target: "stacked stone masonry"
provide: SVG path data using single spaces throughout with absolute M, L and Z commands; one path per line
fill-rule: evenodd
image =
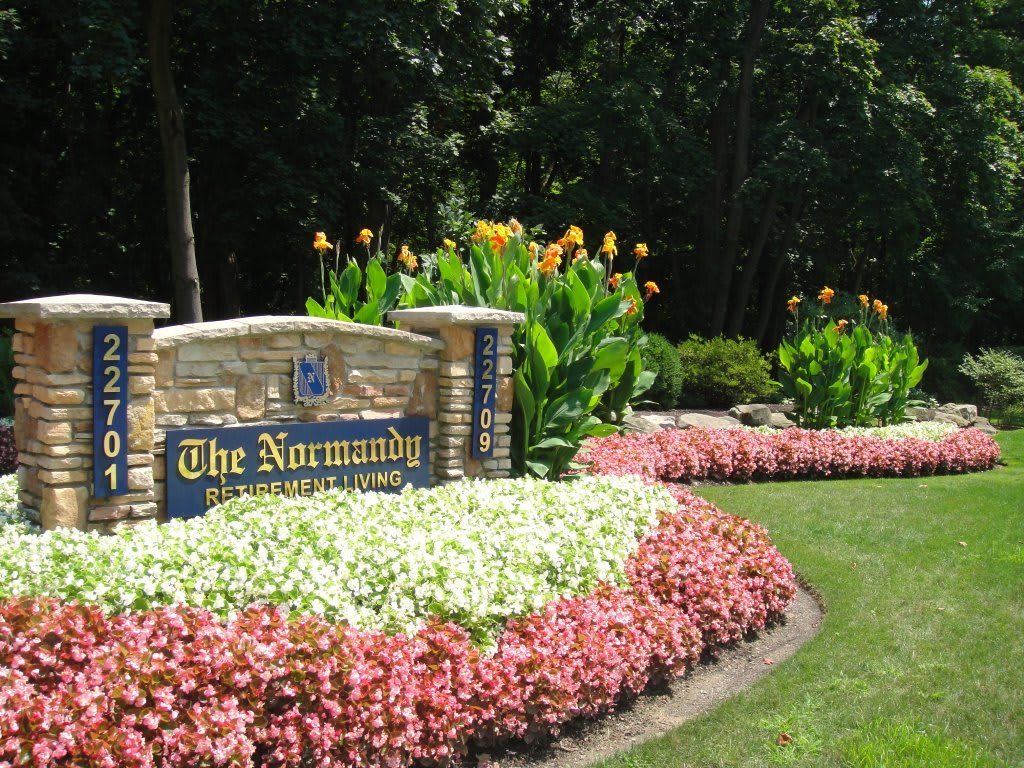
M 153 319 L 167 316 L 167 305 L 109 297 L 72 296 L 0 305 L 0 313 L 15 317 L 16 442 L 19 452 L 20 504 L 46 528 L 65 526 L 102 530 L 148 518 L 164 518 L 166 431 L 188 427 L 427 416 L 431 421 L 431 483 L 442 483 L 465 477 L 507 477 L 511 472 L 509 427 L 512 407 L 511 334 L 521 315 L 464 307 L 393 311 L 403 330 L 300 317 L 262 317 L 167 327 L 154 331 Z M 97 324 L 126 324 L 129 334 L 129 494 L 104 500 L 92 498 L 92 327 Z M 480 462 L 471 457 L 475 332 L 475 327 L 499 328 L 499 357 L 493 457 Z M 331 397 L 324 405 L 308 408 L 295 403 L 292 388 L 293 360 L 314 352 L 327 360 Z

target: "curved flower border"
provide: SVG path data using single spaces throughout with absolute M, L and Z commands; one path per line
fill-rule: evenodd
M 911 438 L 888 439 L 865 435 L 847 435 L 835 430 L 785 429 L 768 434 L 754 430 L 691 428 L 683 430 L 662 430 L 648 434 L 622 434 L 588 440 L 577 459 L 587 464 L 589 473 L 607 475 L 633 475 L 669 482 L 700 480 L 735 481 L 838 477 L 883 477 L 916 476 L 989 470 L 994 467 L 1000 456 L 999 444 L 977 429 L 961 429 L 938 440 Z
M 627 563 L 626 586 L 601 585 L 587 596 L 556 599 L 538 613 L 509 621 L 493 655 L 482 654 L 459 625 L 433 622 L 412 635 L 365 631 L 310 615 L 290 620 L 278 608 L 253 606 L 224 623 L 209 611 L 178 606 L 107 618 L 98 608 L 44 598 L 0 600 L 0 764 L 130 766 L 319 765 L 399 768 L 419 763 L 449 765 L 472 746 L 557 733 L 569 719 L 605 713 L 658 678 L 685 673 L 701 657 L 778 617 L 796 593 L 792 569 L 759 526 L 721 512 L 679 486 L 669 488 L 679 505 L 646 534 Z

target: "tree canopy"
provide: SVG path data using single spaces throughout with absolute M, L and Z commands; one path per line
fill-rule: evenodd
M 298 312 L 319 278 L 311 232 L 324 229 L 355 253 L 353 238 L 365 226 L 378 233 L 386 250 L 405 243 L 418 253 L 460 235 L 470 217 L 518 218 L 555 236 L 572 223 L 582 226 L 593 249 L 606 229 L 651 247 L 644 277 L 662 283 L 662 302 L 649 310 L 649 326 L 678 339 L 690 333 L 744 335 L 771 347 L 782 333 L 787 296 L 828 286 L 885 297 L 897 322 L 921 336 L 928 353 L 958 357 L 962 349 L 1024 341 L 1024 0 L 720 0 L 371 0 L 355 3 L 214 0 L 176 6 L 171 44 L 174 75 L 185 117 L 196 255 L 207 318 L 268 311 Z M 79 290 L 162 298 L 172 297 L 160 140 L 145 38 L 149 1 L 99 0 L 86 6 L 68 0 L 18 1 L 0 8 L 0 157 L 0 265 L 4 298 Z

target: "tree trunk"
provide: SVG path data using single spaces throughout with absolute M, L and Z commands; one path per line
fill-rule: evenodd
M 739 336 L 742 332 L 747 306 L 752 290 L 754 279 L 758 272 L 761 259 L 780 205 L 781 185 L 776 183 L 770 190 L 757 226 L 756 232 L 734 292 L 729 311 L 727 330 L 728 336 Z
M 728 116 L 727 97 L 729 92 L 728 81 L 731 65 L 728 57 L 724 56 L 720 62 L 719 81 L 719 92 L 710 118 L 709 133 L 712 173 L 701 224 L 701 234 L 698 255 L 702 287 L 705 296 L 709 296 L 717 282 L 715 270 L 720 248 L 724 198 L 726 187 L 728 136 Z
M 768 270 L 768 279 L 762 282 L 759 300 L 759 315 L 756 339 L 759 345 L 764 348 L 771 325 L 771 321 L 777 310 L 776 304 L 779 299 L 781 274 L 786 262 L 786 258 L 796 233 L 798 223 L 803 211 L 805 191 L 799 190 L 787 216 L 776 254 Z
M 744 211 L 740 191 L 748 175 L 751 125 L 751 113 L 754 69 L 760 43 L 770 6 L 770 0 L 759 0 L 751 11 L 741 63 L 739 83 L 737 91 L 735 140 L 733 150 L 733 165 L 730 182 L 728 215 L 726 225 L 724 246 L 717 269 L 718 283 L 715 293 L 711 324 L 711 336 L 721 335 L 724 328 L 734 269 L 739 248 L 739 240 Z
M 202 311 L 191 214 L 189 176 L 182 109 L 177 96 L 171 68 L 170 51 L 174 9 L 173 0 L 150 0 L 147 32 L 151 80 L 155 97 L 161 142 L 168 229 L 171 255 L 171 269 L 174 287 L 175 317 L 181 323 L 202 322 Z

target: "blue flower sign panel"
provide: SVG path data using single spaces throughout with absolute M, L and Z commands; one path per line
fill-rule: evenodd
M 323 405 L 328 399 L 330 394 L 327 359 L 320 358 L 315 354 L 307 354 L 303 360 L 295 359 L 293 363 L 293 393 L 296 403 L 306 406 L 314 406 Z

